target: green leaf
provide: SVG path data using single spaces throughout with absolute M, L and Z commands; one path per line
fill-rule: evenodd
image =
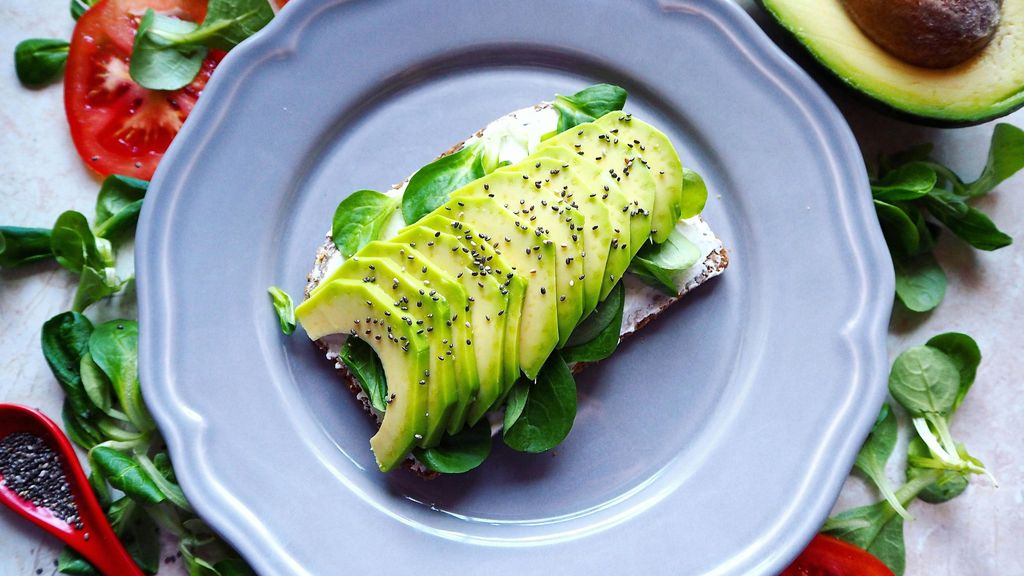
M 896 516 L 884 524 L 874 540 L 868 547 L 867 551 L 880 560 L 893 572 L 894 576 L 903 576 L 906 565 L 906 554 L 903 529 L 904 521 L 902 517 Z
M 622 110 L 628 95 L 626 91 L 620 87 L 608 84 L 597 84 L 586 88 L 570 96 L 556 95 L 553 106 L 559 114 L 557 129 L 559 133 L 580 124 L 592 121 L 613 110 Z
M 909 518 L 909 513 L 896 498 L 890 483 L 886 475 L 886 464 L 894 449 L 897 441 L 897 423 L 896 418 L 887 404 L 883 404 L 879 417 L 869 435 L 862 446 L 856 458 L 854 466 L 874 482 L 879 491 L 897 513 L 905 518 Z
M 933 309 L 941 303 L 945 294 L 947 283 L 946 275 L 932 254 L 926 253 L 905 261 L 894 259 L 896 296 L 910 310 L 916 312 L 925 312 Z
M 191 506 L 180 487 L 175 483 L 171 481 L 158 469 L 153 461 L 149 459 L 146 453 L 136 452 L 135 459 L 143 471 L 166 498 L 177 507 L 187 512 L 192 512 Z
M 51 248 L 51 233 L 49 229 L 41 228 L 31 228 L 8 226 L 0 226 L 0 268 L 12 268 L 38 261 L 44 260 L 54 257 Z
M 681 199 L 681 217 L 686 218 L 691 217 L 701 213 L 705 206 L 708 196 L 708 191 L 707 186 L 701 175 L 694 171 L 684 167 L 683 170 L 683 182 Z
M 948 415 L 952 410 L 959 390 L 960 374 L 952 360 L 943 352 L 929 346 L 917 346 L 908 349 L 899 355 L 894 362 L 889 378 L 889 391 L 893 398 L 914 417 L 922 417 L 926 415 Z
M 967 186 L 966 194 L 971 197 L 978 197 L 986 194 L 1004 180 L 1010 177 L 1024 167 L 1024 130 L 1010 124 L 1000 123 L 994 129 L 989 150 L 988 161 L 979 178 Z
M 482 164 L 482 149 L 479 143 L 473 143 L 452 154 L 440 158 L 421 168 L 411 177 L 402 197 L 402 211 L 405 222 L 410 225 L 446 202 L 451 192 L 485 175 Z
M 514 384 L 509 392 L 505 402 L 505 409 L 503 421 L 503 429 L 508 430 L 513 426 L 522 414 L 529 396 L 529 391 L 531 387 L 531 383 L 526 377 L 520 377 Z
M 112 405 L 112 386 L 106 375 L 93 360 L 91 355 L 87 351 L 83 356 L 80 365 L 80 373 L 86 394 L 96 408 L 105 413 L 110 412 Z
M 89 350 L 95 362 L 109 378 L 122 409 L 132 424 L 141 431 L 153 430 L 155 425 L 143 401 L 139 384 L 137 363 L 138 359 L 138 326 L 135 320 L 111 320 L 96 327 L 89 340 Z
M 977 369 L 981 361 L 981 352 L 976 342 L 968 335 L 956 332 L 949 332 L 935 336 L 928 341 L 926 345 L 941 351 L 950 359 L 960 374 L 960 383 L 953 406 L 952 411 L 958 409 L 974 382 Z
M 115 268 L 108 267 L 98 270 L 86 264 L 81 271 L 81 277 L 72 304 L 72 311 L 81 312 L 93 304 L 120 291 L 127 284 L 118 278 Z
M 37 86 L 53 81 L 60 77 L 68 56 L 69 43 L 59 39 L 28 39 L 17 44 L 15 50 L 15 67 L 17 75 L 22 84 L 29 86 Z
M 111 175 L 105 179 L 97 196 L 96 209 L 96 235 L 105 238 L 118 238 L 122 233 L 134 228 L 149 184 L 147 181 L 118 175 Z
M 126 550 L 138 566 L 145 572 L 149 574 L 156 574 L 160 567 L 160 551 L 159 528 L 150 516 L 143 514 L 135 514 L 122 532 L 118 534 Z
M 100 572 L 95 569 L 92 565 L 71 548 L 66 545 L 61 551 L 57 560 L 57 569 L 59 573 L 77 576 L 101 576 Z
M 982 212 L 968 205 L 958 196 L 951 192 L 940 190 L 933 190 L 923 201 L 929 212 L 952 232 L 962 239 L 978 249 L 992 251 L 1012 244 L 1012 238 L 997 228 L 993 222 Z
M 884 237 L 891 253 L 896 257 L 907 259 L 918 253 L 920 246 L 920 232 L 916 224 L 901 207 L 876 199 L 874 205 Z
M 912 162 L 899 166 L 871 185 L 874 198 L 888 202 L 914 200 L 927 194 L 935 187 L 938 178 L 934 169 L 924 162 Z
M 464 473 L 477 467 L 486 459 L 490 452 L 491 446 L 491 431 L 489 422 L 485 417 L 471 428 L 465 428 L 454 436 L 444 435 L 439 446 L 427 449 L 417 448 L 414 452 L 415 456 L 430 469 L 442 473 Z
M 527 400 L 519 417 L 510 428 L 504 430 L 503 437 L 506 444 L 517 451 L 535 453 L 546 451 L 558 445 L 568 434 L 572 427 L 575 418 L 577 402 L 575 380 L 560 354 L 554 352 L 541 369 L 535 382 L 531 384 Z
M 225 558 L 215 563 L 214 567 L 220 576 L 255 576 L 255 573 L 249 565 L 240 558 Z
M 564 360 L 569 363 L 576 362 L 595 362 L 609 357 L 618 346 L 624 306 L 625 292 L 624 284 L 620 281 L 590 315 L 574 329 L 561 353 Z
M 89 454 L 91 463 L 100 471 L 113 487 L 123 492 L 134 500 L 142 504 L 157 504 L 166 500 L 166 496 L 134 459 L 115 449 L 100 445 L 92 449 Z
M 55 223 L 51 233 L 51 249 L 57 260 L 62 266 L 74 272 L 81 272 L 84 266 L 88 265 L 98 269 L 113 266 L 112 256 L 106 253 L 103 246 L 97 240 L 89 226 L 88 221 L 81 213 L 74 211 L 66 211 L 59 216 Z
M 70 5 L 70 12 L 73 19 L 78 20 L 88 9 L 100 0 L 71 0 Z
M 268 24 L 274 18 L 274 11 L 267 0 L 209 0 L 206 18 L 195 34 L 209 34 L 201 42 L 208 47 L 229 50 Z
M 158 452 L 153 458 L 154 465 L 161 475 L 169 481 L 175 483 L 177 483 L 176 477 L 169 456 L 166 452 Z
M 104 441 L 102 433 L 88 420 L 77 415 L 70 399 L 66 397 L 63 404 L 62 415 L 63 426 L 66 433 L 73 442 L 85 450 L 89 450 Z
M 672 295 L 677 295 L 679 290 L 675 283 L 676 275 L 694 265 L 700 257 L 699 249 L 676 229 L 673 229 L 666 240 L 660 244 L 649 243 L 639 250 L 630 265 L 628 270 L 646 282 Z
M 48 320 L 42 327 L 41 342 L 44 357 L 54 376 L 65 392 L 73 413 L 80 418 L 88 419 L 94 411 L 85 390 L 79 371 L 82 358 L 88 350 L 88 343 L 93 330 L 93 325 L 86 317 L 76 312 L 65 312 Z
M 345 258 L 351 257 L 364 245 L 379 238 L 381 232 L 393 215 L 401 200 L 372 190 L 358 190 L 340 202 L 335 211 L 332 224 L 332 235 L 334 243 Z
M 289 335 L 293 333 L 296 327 L 296 322 L 293 301 L 289 294 L 277 287 L 272 286 L 267 290 L 271 298 L 273 307 L 278 317 L 281 330 L 284 334 Z
M 370 400 L 371 406 L 381 412 L 386 412 L 388 391 L 387 383 L 383 367 L 379 358 L 370 345 L 357 338 L 348 338 L 339 352 L 339 357 L 348 369 L 356 378 L 364 392 Z
M 132 79 L 141 86 L 155 90 L 177 90 L 191 83 L 200 70 L 208 50 L 204 46 L 182 43 L 182 39 L 198 28 L 197 24 L 158 14 L 149 8 L 138 25 L 131 57 L 129 71 Z
M 945 470 L 940 478 L 922 490 L 918 495 L 919 499 L 932 504 L 942 503 L 951 500 L 964 492 L 970 482 L 967 475 L 961 472 Z M 928 469 L 915 466 L 910 461 L 913 457 L 928 458 L 932 456 L 924 441 L 915 435 L 908 444 L 908 460 L 906 468 L 907 480 L 911 481 L 923 475 L 933 473 Z

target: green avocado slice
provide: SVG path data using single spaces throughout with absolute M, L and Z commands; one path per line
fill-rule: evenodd
M 387 294 L 401 313 L 400 318 L 415 329 L 416 334 L 425 336 L 430 347 L 430 357 L 426 431 L 418 444 L 423 447 L 431 447 L 438 444 L 458 403 L 457 378 L 453 358 L 454 348 L 451 318 L 458 315 L 461 310 L 452 309 L 447 301 L 438 295 L 430 296 L 428 287 L 418 279 L 409 275 L 390 259 L 365 257 L 359 253 L 346 260 L 322 282 L 329 282 L 338 279 L 352 280 L 377 286 Z
M 465 415 L 466 424 L 473 427 L 501 394 L 504 375 L 502 362 L 506 338 L 517 339 L 517 333 L 507 334 L 507 313 L 510 297 L 509 291 L 503 287 L 504 278 L 498 277 L 477 250 L 468 248 L 459 238 L 423 225 L 422 220 L 389 241 L 409 245 L 440 268 L 453 275 L 462 286 L 472 303 L 469 312 L 479 388 L 469 405 Z M 512 359 L 514 363 L 518 370 L 518 359 Z
M 521 227 L 525 227 L 535 235 L 526 246 L 520 245 L 521 249 L 531 253 L 538 246 L 546 245 L 552 247 L 557 262 L 555 267 L 558 317 L 559 344 L 564 345 L 572 331 L 583 317 L 585 276 L 581 255 L 586 250 L 581 232 L 586 223 L 584 216 L 574 208 L 558 206 L 545 201 L 537 192 L 549 184 L 540 179 L 531 179 L 528 173 L 498 171 L 472 182 L 453 192 L 450 199 L 455 202 L 471 198 L 492 198 L 514 215 Z
M 500 284 L 499 292 L 508 296 L 508 304 L 506 309 L 498 312 L 498 316 L 505 324 L 505 334 L 501 353 L 502 359 L 502 391 L 498 397 L 502 397 L 518 380 L 521 373 L 519 347 L 519 330 L 527 282 L 523 277 L 515 273 L 513 268 L 495 248 L 500 246 L 500 242 L 496 240 L 491 244 L 464 226 L 455 229 L 453 221 L 436 213 L 431 213 L 422 218 L 415 224 L 429 227 L 435 230 L 448 230 L 462 245 L 462 252 L 470 255 L 483 269 L 481 273 L 493 276 Z M 483 413 L 491 407 L 482 407 Z
M 553 244 L 544 242 L 537 237 L 533 229 L 495 200 L 485 196 L 451 200 L 436 210 L 436 214 L 452 221 L 444 231 L 452 231 L 453 235 L 472 235 L 490 244 L 508 263 L 512 269 L 506 275 L 521 276 L 526 283 L 518 333 L 518 355 L 521 370 L 532 380 L 536 378 L 543 364 L 559 342 L 558 299 L 556 274 L 557 256 Z
M 603 301 L 628 267 L 634 253 L 630 240 L 630 228 L 629 201 L 621 191 L 617 182 L 595 163 L 562 146 L 546 147 L 542 153 L 545 157 L 553 158 L 571 166 L 572 173 L 590 188 L 584 200 L 578 202 L 587 219 L 589 229 L 607 219 L 606 231 L 610 234 L 608 254 L 604 261 L 599 300 Z M 597 209 L 590 205 L 598 202 L 605 206 L 606 217 L 593 212 Z M 588 252 L 591 244 L 588 239 Z
M 607 114 L 593 122 L 621 140 L 650 170 L 656 184 L 656 211 L 669 211 L 672 215 L 672 227 L 681 218 L 688 218 L 698 215 L 703 209 L 706 197 L 688 194 L 684 185 L 683 166 L 673 145 L 666 135 L 652 126 L 626 113 L 615 111 Z
M 539 154 L 550 147 L 560 146 L 568 148 L 578 155 L 595 163 L 618 183 L 622 192 L 633 203 L 628 212 L 631 219 L 630 235 L 633 254 L 641 248 L 658 228 L 664 228 L 672 216 L 654 212 L 657 190 L 655 181 L 648 168 L 641 164 L 632 162 L 630 150 L 625 144 L 594 123 L 585 123 L 576 126 L 542 142 L 534 154 Z
M 441 298 L 447 301 L 451 312 L 451 332 L 454 345 L 452 357 L 455 367 L 458 401 L 448 420 L 447 430 L 450 435 L 456 434 L 465 426 L 467 410 L 478 394 L 480 386 L 474 343 L 476 339 L 470 313 L 475 304 L 461 284 L 454 277 L 415 248 L 405 243 L 393 239 L 386 241 L 373 241 L 361 248 L 358 253 L 362 257 L 373 257 L 389 259 L 398 265 L 401 271 L 421 282 L 426 287 L 420 297 Z M 454 274 L 460 273 L 455 269 Z
M 377 286 L 360 281 L 334 280 L 318 286 L 310 297 L 296 308 L 296 316 L 311 339 L 317 339 L 332 334 L 345 334 L 362 339 L 372 347 L 382 362 L 388 386 L 389 400 L 380 428 L 370 441 L 379 468 L 384 472 L 394 468 L 426 433 L 427 424 L 426 420 L 428 388 L 432 383 L 421 385 L 420 381 L 429 380 L 430 346 L 426 339 L 399 317 L 404 313 L 393 305 L 393 299 Z
M 539 200 L 544 208 L 556 206 L 581 213 L 586 223 L 576 231 L 583 241 L 583 250 L 579 255 L 583 270 L 583 303 L 581 317 L 585 318 L 598 305 L 613 232 L 609 223 L 608 208 L 593 190 L 592 181 L 585 181 L 579 177 L 575 167 L 577 159 L 567 161 L 549 156 L 545 153 L 533 155 L 521 162 L 501 169 L 512 174 L 528 175 L 531 182 L 542 182 L 540 187 L 527 187 L 527 191 L 546 198 Z

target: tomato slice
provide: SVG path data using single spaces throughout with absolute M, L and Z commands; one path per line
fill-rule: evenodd
M 79 18 L 71 41 L 65 77 L 65 109 L 74 143 L 79 154 L 89 167 L 103 175 L 120 174 L 148 180 L 196 102 L 212 73 L 223 56 L 222 52 L 211 51 L 195 80 L 184 88 L 174 91 L 160 91 L 145 89 L 134 82 L 129 75 L 129 63 L 137 25 L 148 7 L 160 13 L 199 23 L 205 16 L 207 3 L 203 0 L 101 0 Z
M 782 576 L 893 576 L 893 572 L 882 562 L 866 551 L 853 545 L 829 536 L 818 534 L 797 559 L 779 575 Z

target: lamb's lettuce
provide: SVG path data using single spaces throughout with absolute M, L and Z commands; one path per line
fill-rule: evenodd
M 342 200 L 335 210 L 332 225 L 332 234 L 333 242 L 344 257 L 349 258 L 366 244 L 379 238 L 381 232 L 394 213 L 399 203 L 399 199 L 371 190 L 359 190 Z

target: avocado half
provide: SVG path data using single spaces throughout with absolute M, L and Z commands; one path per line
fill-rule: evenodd
M 908 64 L 892 55 L 869 38 L 849 16 L 840 0 L 761 0 L 761 5 L 825 67 L 846 84 L 888 108 L 913 121 L 940 126 L 960 126 L 977 124 L 1008 114 L 1024 105 L 1024 2 L 1013 0 L 1002 3 L 1001 21 L 990 43 L 975 56 L 963 63 L 947 69 L 931 69 Z

